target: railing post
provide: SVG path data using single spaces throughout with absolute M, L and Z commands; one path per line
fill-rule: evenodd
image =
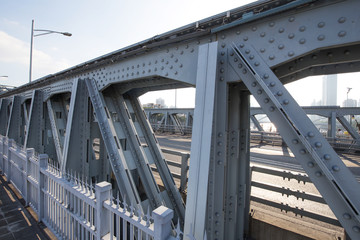
M 110 199 L 111 185 L 110 183 L 104 181 L 100 183 L 96 184 L 95 188 L 96 206 L 96 224 L 95 222 L 96 230 L 96 239 L 99 240 L 104 236 L 110 232 L 110 212 L 103 206 L 104 202 L 105 201 Z
M 154 220 L 154 240 L 164 240 L 168 239 L 171 235 L 172 228 L 171 225 L 171 221 L 173 217 L 173 210 L 170 209 L 164 206 L 160 206 L 152 212 L 152 217 Z
M 187 182 L 188 164 L 189 154 L 182 153 L 181 156 L 181 171 L 180 188 L 180 192 L 181 192 L 185 191 Z
M 45 198 L 43 190 L 45 185 L 45 173 L 44 175 L 41 171 L 41 169 L 46 170 L 48 165 L 48 155 L 46 154 L 40 154 L 39 157 L 39 168 L 38 191 L 38 212 L 39 214 L 38 219 L 39 223 L 44 217 L 44 209 L 45 211 L 44 204 Z
M 8 139 L 7 154 L 7 168 L 6 170 L 7 174 L 6 178 L 7 176 L 7 181 L 10 182 L 11 178 L 11 152 L 10 148 L 13 146 L 14 140 L 12 139 Z
M 33 148 L 30 148 L 26 149 L 25 169 L 24 186 L 24 198 L 27 206 L 29 204 L 30 188 L 30 184 L 28 180 L 29 173 L 30 169 L 30 159 L 34 154 L 34 150 Z

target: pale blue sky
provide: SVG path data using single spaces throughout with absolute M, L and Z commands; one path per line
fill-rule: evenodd
M 35 28 L 71 32 L 74 36 L 68 37 L 56 34 L 38 37 L 34 38 L 33 73 L 33 79 L 37 79 L 46 75 L 60 71 L 64 69 L 154 36 L 196 21 L 240 6 L 253 1 L 227 0 L 184 0 L 180 1 L 170 0 L 106 0 L 102 1 L 96 0 L 65 0 L 59 1 L 37 0 L 0 0 L 0 9 L 2 9 L 0 19 L 0 76 L 5 75 L 9 78 L 0 78 L 0 84 L 19 86 L 28 82 L 31 20 L 35 19 Z M 313 88 L 307 88 L 306 93 L 302 93 L 298 82 L 290 90 L 296 99 L 297 98 L 301 105 L 309 105 L 313 99 L 321 99 L 321 80 L 308 80 L 309 82 L 300 85 L 311 84 Z M 360 86 L 356 82 L 345 79 L 360 79 L 359 74 L 354 77 L 339 77 L 339 90 L 338 105 L 346 95 L 346 86 L 354 87 L 349 97 L 359 100 Z M 194 91 L 178 90 L 178 107 L 192 107 L 194 103 Z M 174 90 L 160 93 L 149 94 L 141 99 L 144 103 L 149 102 L 154 102 L 157 97 L 162 96 L 168 105 L 174 105 Z

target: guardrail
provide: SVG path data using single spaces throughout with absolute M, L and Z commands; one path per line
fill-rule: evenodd
M 251 200 L 252 201 L 276 208 L 286 212 L 292 212 L 296 215 L 303 216 L 337 226 L 341 226 L 338 220 L 334 217 L 325 216 L 318 212 L 311 211 L 294 205 L 301 202 L 308 201 L 307 206 L 312 206 L 316 203 L 319 204 L 319 208 L 322 209 L 328 207 L 321 195 L 310 193 L 305 193 L 304 188 L 305 184 L 313 186 L 311 181 L 306 174 L 297 173 L 288 171 L 284 171 L 268 168 L 256 166 L 251 166 L 251 175 L 255 173 L 259 173 L 263 175 L 258 179 L 266 179 L 266 175 L 272 177 L 278 177 L 278 179 L 285 181 L 291 181 L 291 187 L 287 188 L 283 186 L 274 185 L 267 182 L 254 180 L 252 176 L 251 187 L 252 187 Z M 278 193 L 282 197 L 280 201 L 271 201 L 258 196 L 254 193 L 255 187 L 263 191 L 270 191 L 273 193 Z M 288 203 L 284 204 L 286 200 L 291 198 L 292 207 Z
M 0 135 L 0 168 L 2 172 L 23 197 L 27 205 L 31 206 L 38 216 L 39 221 L 43 222 L 54 233 L 58 239 L 153 239 L 170 240 L 179 239 L 182 234 L 179 227 L 173 232 L 172 227 L 173 210 L 161 206 L 150 213 L 149 211 L 145 214 L 136 210 L 130 205 L 112 196 L 111 184 L 106 182 L 99 183 L 94 186 L 91 182 L 86 181 L 75 174 L 65 173 L 59 170 L 57 166 L 50 163 L 47 154 L 36 155 L 33 149 L 24 149 L 12 140 Z

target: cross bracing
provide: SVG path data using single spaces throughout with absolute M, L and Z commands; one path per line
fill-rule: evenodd
M 74 171 L 97 181 L 108 180 L 117 185 L 122 199 L 142 211 L 164 205 L 173 209 L 184 226 L 185 235 L 191 231 L 197 239 L 203 239 L 204 233 L 211 239 L 238 239 L 246 235 L 248 226 L 249 188 L 249 142 L 250 118 L 249 95 L 253 95 L 269 118 L 276 124 L 278 130 L 351 238 L 356 239 L 360 236 L 360 205 L 359 186 L 354 177 L 282 85 L 306 76 L 359 71 L 360 21 L 358 15 L 360 1 L 280 0 L 276 1 L 260 1 L 214 16 L 166 33 L 8 91 L 1 95 L 0 124 L 1 134 L 6 135 L 25 147 L 34 147 L 36 152 L 48 154 L 65 171 Z M 194 116 L 189 183 L 186 208 L 176 188 L 155 136 L 137 98 L 148 91 L 196 86 L 196 104 Z M 165 189 L 161 192 L 154 179 L 149 165 L 156 165 Z

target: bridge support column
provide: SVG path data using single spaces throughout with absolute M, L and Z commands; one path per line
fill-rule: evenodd
M 21 112 L 21 105 L 23 100 L 21 96 L 14 96 L 13 98 L 10 115 L 8 125 L 7 132 L 7 136 L 9 139 L 13 139 L 16 143 L 21 143 L 21 137 L 23 129 L 21 127 L 22 123 Z
M 248 91 L 241 87 L 240 82 L 227 82 L 227 66 L 219 64 L 225 61 L 225 57 L 220 57 L 217 43 L 200 46 L 196 87 L 196 106 L 192 139 L 188 194 L 186 211 L 185 234 L 191 233 L 198 239 L 203 239 L 205 230 L 209 239 L 236 239 L 243 238 L 244 233 L 247 229 L 247 221 L 249 206 L 249 151 L 250 117 L 250 104 Z

